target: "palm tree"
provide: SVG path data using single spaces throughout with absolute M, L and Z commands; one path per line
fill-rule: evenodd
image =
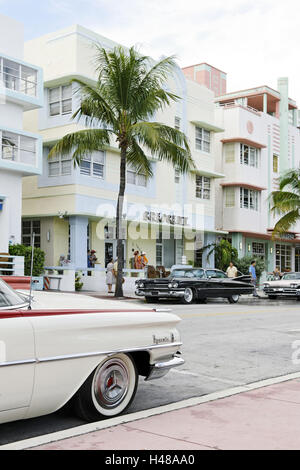
M 273 233 L 273 236 L 281 235 L 289 230 L 296 222 L 300 220 L 300 169 L 292 169 L 283 175 L 279 180 L 279 190 L 271 192 L 270 199 L 273 206 L 271 210 L 274 214 L 282 216 L 275 225 Z
M 80 165 L 81 160 L 86 154 L 94 151 L 105 150 L 114 138 L 120 150 L 120 180 L 116 214 L 116 228 L 118 267 L 115 296 L 119 297 L 123 296 L 122 284 L 124 256 L 121 235 L 121 228 L 123 209 L 123 202 L 126 186 L 126 165 L 130 164 L 138 172 L 142 172 L 149 179 L 152 175 L 152 169 L 150 157 L 155 158 L 159 161 L 167 161 L 183 173 L 189 172 L 194 166 L 186 137 L 182 132 L 161 123 L 151 121 L 155 113 L 180 98 L 165 89 L 164 84 L 175 66 L 174 57 L 165 58 L 154 64 L 148 56 L 141 56 L 133 47 L 126 51 L 121 47 L 116 47 L 110 52 L 97 45 L 97 54 L 96 59 L 98 79 L 95 85 L 77 79 L 72 80 L 78 84 L 81 90 L 82 98 L 80 108 L 73 114 L 73 119 L 84 119 L 86 129 L 66 135 L 51 149 L 49 157 L 60 154 L 71 154 L 75 165 Z

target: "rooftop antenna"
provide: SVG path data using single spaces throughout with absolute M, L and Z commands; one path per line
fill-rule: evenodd
M 29 301 L 28 310 L 32 310 L 32 305 L 31 307 L 32 301 L 32 284 L 33 268 L 34 252 L 35 234 L 33 231 L 32 238 L 32 244 L 31 249 L 32 247 L 31 259 L 30 276 L 30 292 Z

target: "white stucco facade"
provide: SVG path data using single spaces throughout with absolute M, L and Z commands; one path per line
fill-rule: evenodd
M 296 103 L 288 97 L 287 79 L 279 79 L 278 85 L 279 90 L 273 90 L 268 87 L 262 87 L 224 95 L 216 98 L 216 113 L 218 124 L 226 130 L 218 135 L 217 168 L 226 177 L 217 184 L 216 227 L 228 231 L 234 247 L 238 249 L 239 257 L 247 255 L 264 257 L 267 269 L 271 271 L 276 266 L 282 270 L 286 269 L 299 270 L 300 240 L 297 235 L 300 231 L 300 223 L 280 239 L 272 240 L 272 230 L 278 218 L 274 217 L 270 210 L 270 193 L 278 188 L 278 179 L 286 170 L 299 167 L 300 161 L 300 134 L 297 125 L 297 110 Z M 284 89 L 279 88 L 284 84 Z
M 86 264 L 87 235 L 88 231 L 88 246 L 96 250 L 98 259 L 102 267 L 106 265 L 108 256 L 115 255 L 116 243 L 113 224 L 109 222 L 104 241 L 103 233 L 101 208 L 107 204 L 115 208 L 119 183 L 119 151 L 114 140 L 105 151 L 102 164 L 103 168 L 101 176 L 87 173 L 84 168 L 74 168 L 72 164 L 65 172 L 58 166 L 52 170 L 47 157 L 51 146 L 60 138 L 68 133 L 82 129 L 83 125 L 71 119 L 79 104 L 74 83 L 69 93 L 67 88 L 72 78 L 95 81 L 97 77 L 95 70 L 95 42 L 109 49 L 115 46 L 114 42 L 80 26 L 76 25 L 61 31 L 55 32 L 28 42 L 25 47 L 26 59 L 43 67 L 45 82 L 45 105 L 43 109 L 26 113 L 25 122 L 26 129 L 42 134 L 44 144 L 43 171 L 42 176 L 25 178 L 23 182 L 23 217 L 26 221 L 40 219 L 41 247 L 46 253 L 46 265 L 57 265 L 60 255 L 68 256 L 77 267 Z M 185 176 L 176 176 L 174 168 L 166 163 L 152 159 L 154 177 L 146 183 L 138 184 L 128 179 L 126 192 L 127 222 L 131 220 L 130 210 L 137 204 L 143 205 L 145 212 L 163 213 L 187 218 L 187 227 L 189 232 L 198 228 L 200 233 L 197 247 L 215 241 L 215 180 L 222 176 L 215 171 L 216 133 L 222 131 L 215 124 L 214 93 L 204 86 L 186 79 L 181 69 L 177 68 L 167 85 L 169 90 L 183 98 L 152 118 L 174 127 L 175 123 L 187 135 L 196 167 L 195 173 Z M 157 241 L 160 237 L 148 238 L 152 227 L 159 229 L 159 225 L 153 219 L 146 230 L 144 226 L 146 221 L 141 219 L 145 236 L 141 239 L 134 239 L 126 228 L 125 257 L 129 268 L 133 250 L 145 250 L 151 265 L 162 264 L 169 268 L 173 264 L 181 261 L 184 253 L 191 262 L 195 261 L 194 245 L 184 236 L 180 241 L 174 233 L 183 229 L 167 222 L 163 223 L 161 228 L 170 229 L 171 238 Z M 205 130 L 209 136 L 209 149 L 196 149 L 196 127 Z M 68 110 L 64 112 L 51 108 L 54 93 Z M 204 190 L 196 188 L 197 175 L 205 179 L 205 184 L 209 186 L 203 198 Z M 200 226 L 196 224 L 197 212 L 200 220 Z M 208 264 L 204 255 L 201 264 Z M 68 98 L 62 96 L 68 92 Z M 59 213 L 66 216 L 60 218 Z
M 22 175 L 39 174 L 41 170 L 41 140 L 39 136 L 23 130 L 23 114 L 25 110 L 38 109 L 42 104 L 42 70 L 23 61 L 24 51 L 23 26 L 16 21 L 0 14 L 0 252 L 6 253 L 10 243 L 21 243 L 22 189 Z

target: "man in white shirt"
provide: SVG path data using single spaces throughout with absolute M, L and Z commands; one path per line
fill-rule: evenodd
M 226 273 L 229 278 L 233 278 L 237 277 L 237 269 L 231 261 L 230 264 L 226 271 Z

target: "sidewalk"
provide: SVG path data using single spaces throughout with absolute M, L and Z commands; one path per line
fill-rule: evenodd
M 78 450 L 86 449 L 93 450 L 193 450 L 264 449 L 300 449 L 300 373 L 296 379 L 261 387 L 255 385 L 252 390 L 240 392 L 236 390 L 233 395 L 172 411 L 161 413 L 144 419 L 140 419 L 58 441 L 36 447 L 34 449 L 57 450 L 69 449 Z M 239 388 L 245 390 L 247 386 Z

